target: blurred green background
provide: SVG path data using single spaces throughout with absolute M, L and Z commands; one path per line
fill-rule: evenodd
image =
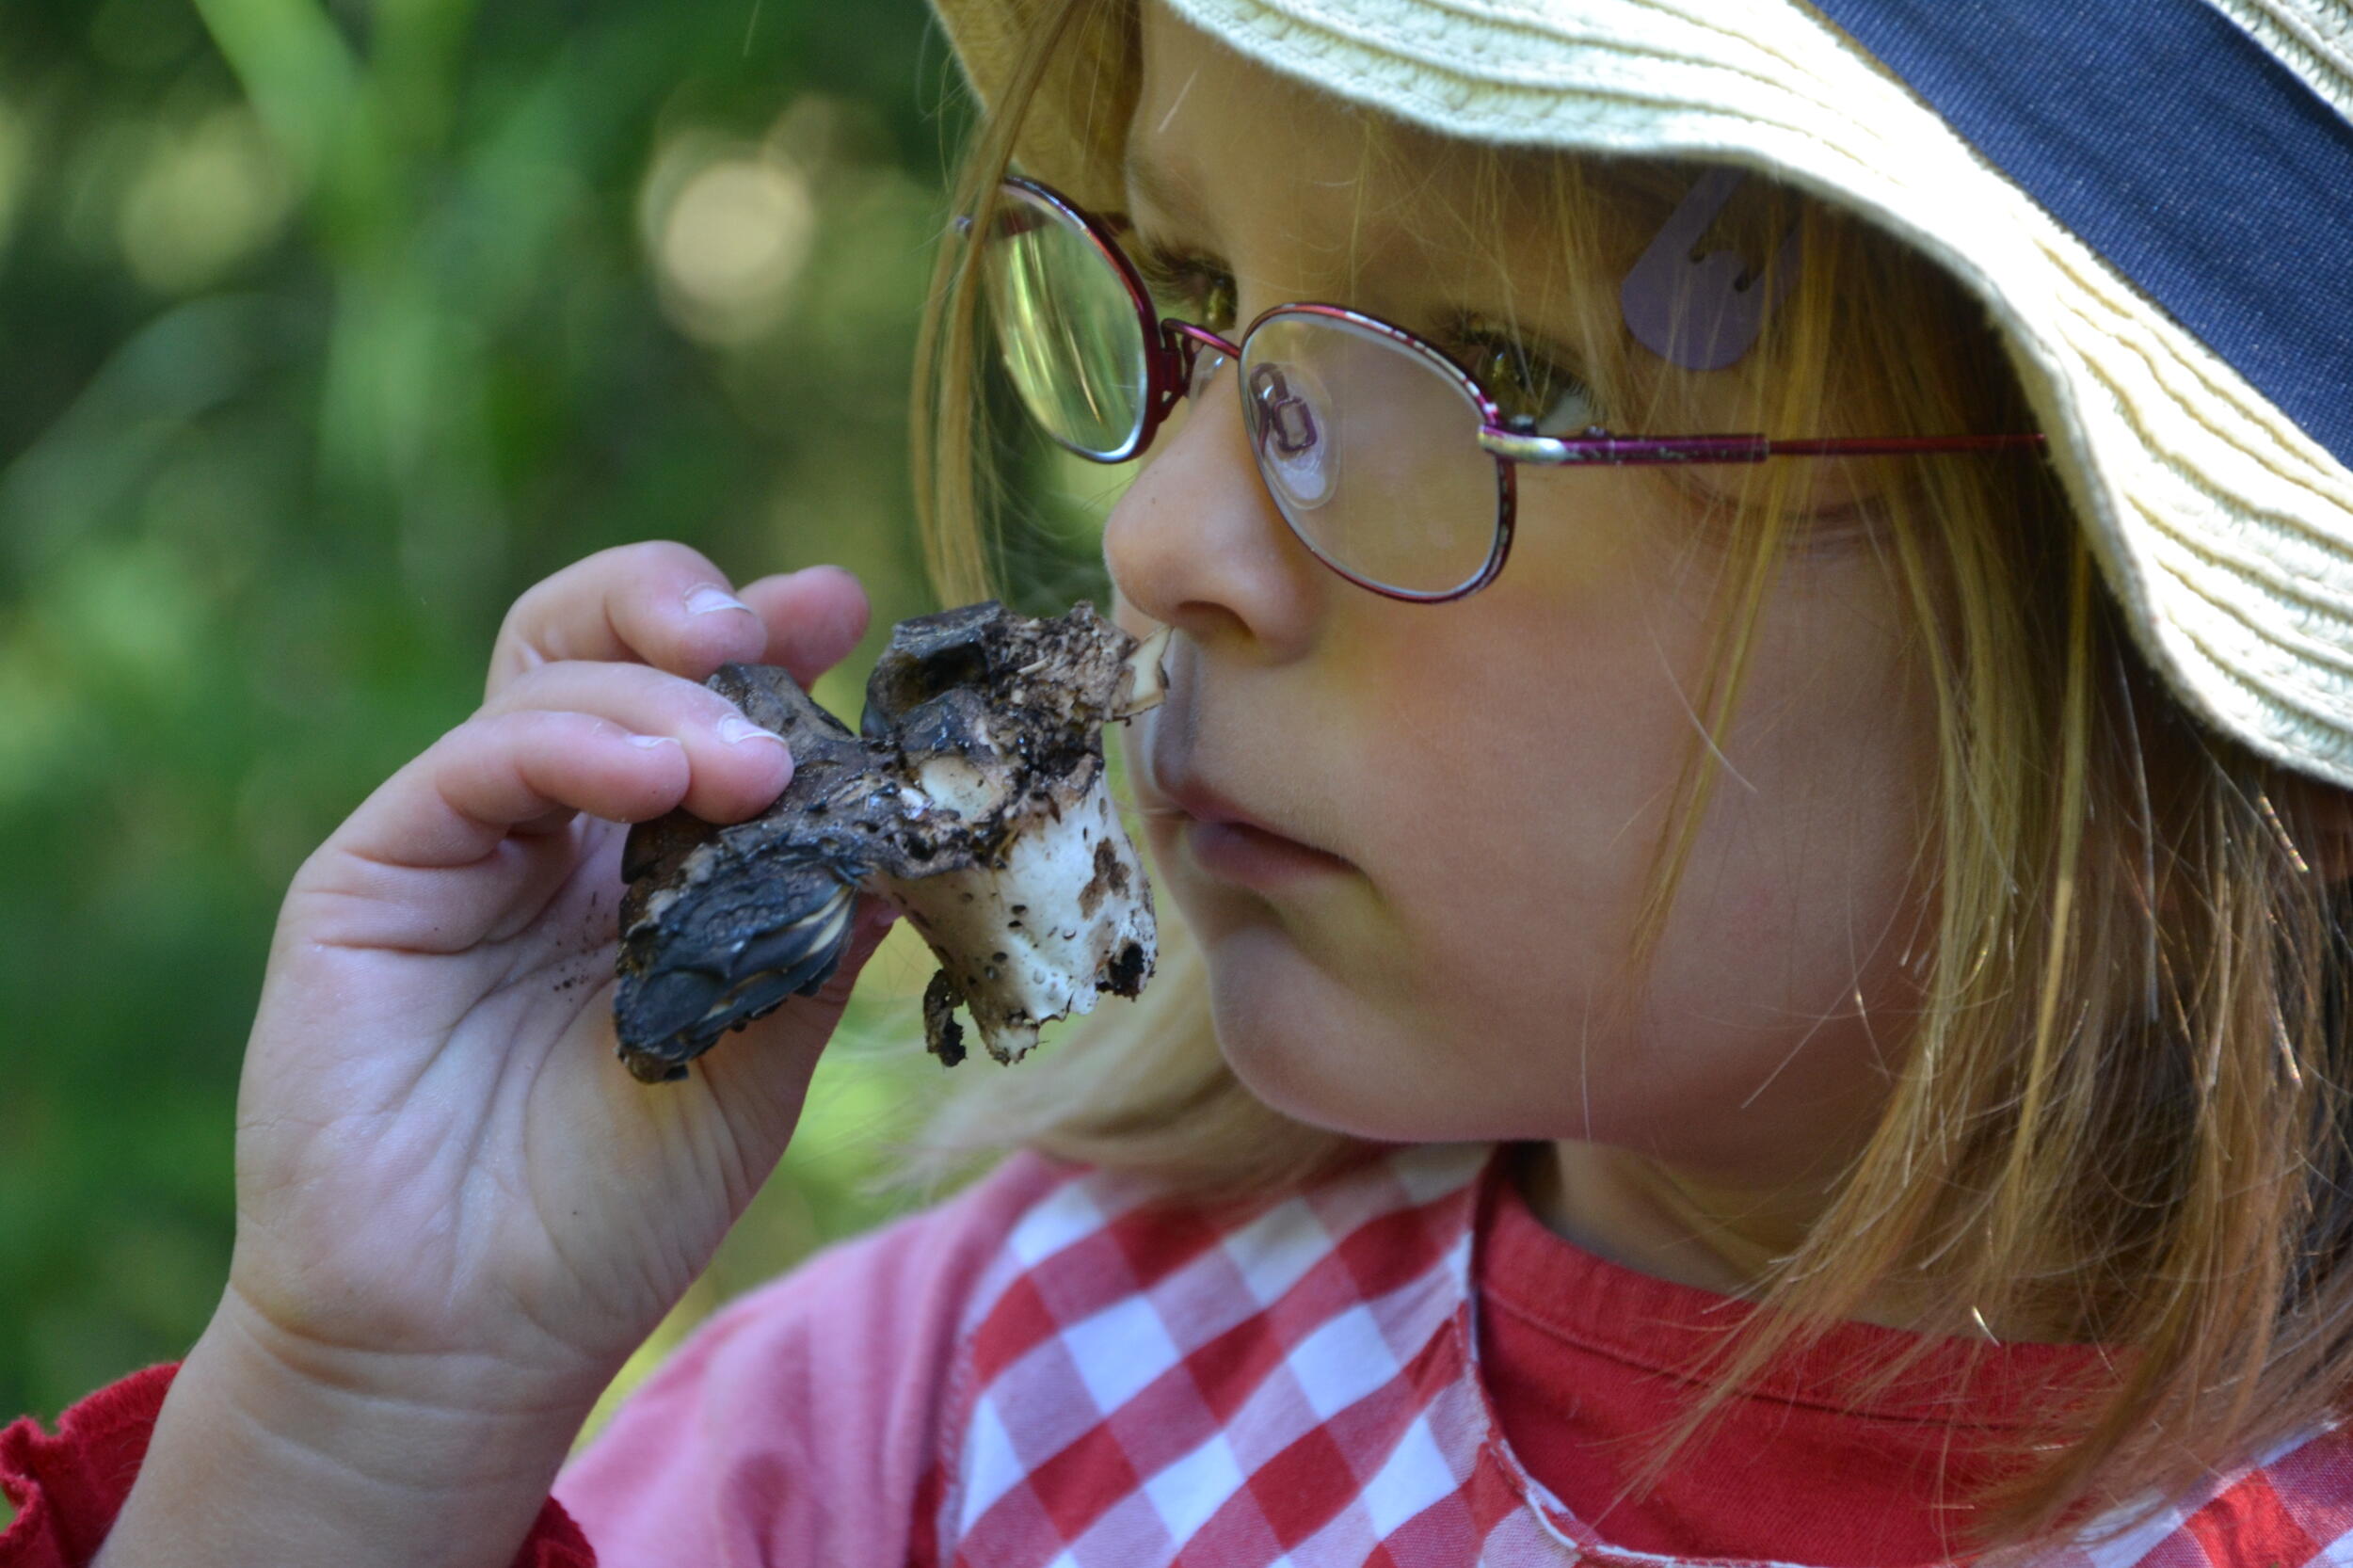
M 585 552 L 645 536 L 689 540 L 739 579 L 825 560 L 852 567 L 874 595 L 876 630 L 847 667 L 860 679 L 890 620 L 926 609 L 905 481 L 905 400 L 914 332 L 965 107 L 921 0 L 9 0 L 0 10 L 0 1414 L 54 1412 L 96 1385 L 185 1349 L 217 1297 L 232 1232 L 231 1131 L 235 1078 L 278 899 L 301 857 L 377 782 L 472 709 L 500 614 L 523 586 Z M 929 967 L 894 935 L 822 1073 L 788 1162 L 661 1342 L 723 1297 L 905 1204 L 867 1191 L 939 1069 L 920 1053 L 915 1001 Z M 1057 511 L 1023 548 L 1017 597 L 1103 599 L 1084 525 Z M 819 695 L 854 714 L 856 686 L 841 679 Z

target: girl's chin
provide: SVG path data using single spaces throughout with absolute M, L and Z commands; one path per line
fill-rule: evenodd
M 1204 943 L 1209 968 L 1212 1016 L 1221 1052 L 1236 1078 L 1258 1098 L 1293 1119 L 1328 1130 L 1382 1142 L 1436 1142 L 1485 1136 L 1473 1085 L 1446 1083 L 1436 1074 L 1445 1062 L 1413 1043 L 1432 1039 L 1334 980 L 1301 954 L 1279 926 L 1269 923 L 1238 927 Z
M 1359 1069 L 1275 1043 L 1222 1041 L 1223 1053 L 1235 1077 L 1260 1100 L 1299 1123 L 1370 1142 L 1393 1144 L 1479 1142 L 1510 1137 L 1503 1109 L 1462 1105 L 1446 1099 L 1444 1086 L 1379 1081 Z

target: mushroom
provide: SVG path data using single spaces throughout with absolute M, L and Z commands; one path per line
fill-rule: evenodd
M 621 1060 L 645 1082 L 675 1080 L 721 1035 L 824 984 L 847 946 L 857 895 L 871 890 L 902 909 L 941 963 L 922 1001 L 927 1048 L 951 1066 L 966 1054 L 956 1009 L 966 1009 L 991 1056 L 1009 1064 L 1035 1045 L 1042 1024 L 1092 1010 L 1099 992 L 1136 997 L 1152 971 L 1157 945 L 1150 890 L 1109 794 L 1099 728 L 1159 703 L 1165 632 L 1142 646 L 1081 603 L 1061 617 L 1030 620 L 989 601 L 900 622 L 869 681 L 860 735 L 853 735 L 779 667 L 728 664 L 706 683 L 788 741 L 796 767 L 787 790 L 757 818 L 722 827 L 680 810 L 632 828 L 625 851 L 616 1020 Z

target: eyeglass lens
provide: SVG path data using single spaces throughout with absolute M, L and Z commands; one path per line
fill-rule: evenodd
M 1342 313 L 1301 307 L 1271 313 L 1245 339 L 1239 377 L 1246 430 L 1269 493 L 1301 541 L 1341 573 L 1393 594 L 1440 599 L 1461 591 L 1481 577 L 1500 542 L 1498 465 L 1476 444 L 1482 413 L 1454 373 L 1400 336 Z M 1011 184 L 983 259 L 984 284 L 1005 364 L 1025 408 L 1052 440 L 1080 456 L 1112 462 L 1133 455 L 1142 442 L 1153 393 L 1147 322 L 1105 244 L 1052 202 Z
M 1316 554 L 1352 577 L 1412 595 L 1443 595 L 1477 579 L 1497 544 L 1497 478 L 1495 462 L 1476 443 L 1481 414 L 1457 381 L 1413 347 L 1379 328 L 1336 314 L 1283 312 L 1262 322 L 1243 345 L 1244 418 L 1267 488 L 1296 534 Z
M 1083 456 L 1113 462 L 1133 455 L 1142 440 L 1150 397 L 1148 347 L 1136 302 L 1120 273 L 1087 230 L 1035 194 L 1009 185 L 983 257 L 984 285 L 1008 376 L 1028 411 L 1054 440 Z

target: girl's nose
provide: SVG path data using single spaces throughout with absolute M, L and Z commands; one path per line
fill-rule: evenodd
M 1177 422 L 1159 434 L 1143 469 L 1112 512 L 1103 536 L 1107 568 L 1124 599 L 1144 614 L 1201 639 L 1239 633 L 1259 643 L 1266 657 L 1294 658 L 1308 646 L 1328 584 L 1344 587 L 1301 545 L 1278 512 L 1257 470 L 1233 384 L 1235 368 L 1227 363 L 1195 389 Z

